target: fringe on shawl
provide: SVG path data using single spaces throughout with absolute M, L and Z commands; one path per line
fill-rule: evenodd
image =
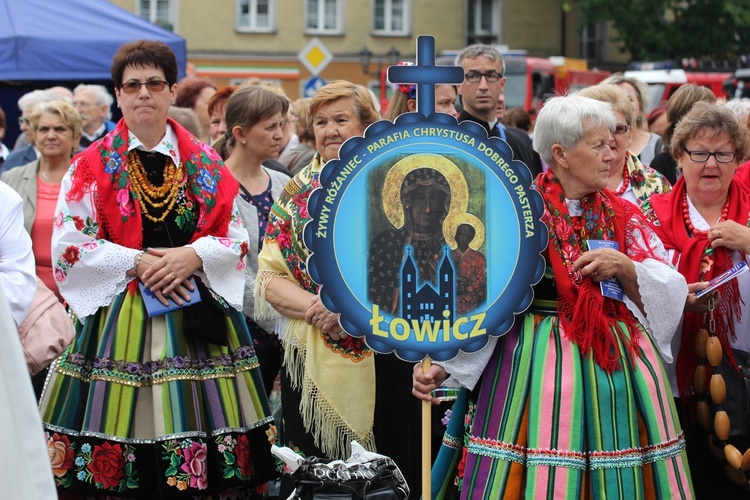
M 268 271 L 259 271 L 256 277 L 255 283 L 253 287 L 254 307 L 254 318 L 256 321 L 275 320 L 280 320 L 282 316 L 278 313 L 266 299 L 266 290 L 268 285 L 273 278 L 277 278 L 288 279 L 285 274 Z M 281 324 L 277 331 L 281 332 Z
M 315 445 L 323 451 L 328 458 L 345 460 L 351 454 L 350 447 L 351 441 L 356 440 L 369 451 L 376 451 L 374 436 L 371 426 L 366 436 L 359 436 L 342 420 L 329 403 L 318 390 L 310 377 L 306 375 L 304 370 L 306 351 L 305 347 L 292 332 L 293 326 L 298 320 L 285 322 L 284 329 L 281 333 L 284 349 L 284 365 L 290 377 L 290 383 L 293 388 L 302 392 L 300 408 L 304 426 L 313 437 Z

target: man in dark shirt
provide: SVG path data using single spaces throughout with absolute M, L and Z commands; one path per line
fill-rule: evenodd
M 495 48 L 489 45 L 475 44 L 467 47 L 458 54 L 455 63 L 464 69 L 465 77 L 459 88 L 463 109 L 457 121 L 473 121 L 483 126 L 491 137 L 500 137 L 508 143 L 514 154 L 514 158 L 523 161 L 528 167 L 534 177 L 543 170 L 539 155 L 533 150 L 531 138 L 522 130 L 502 124 L 497 117 L 497 105 L 506 81 L 502 56 Z

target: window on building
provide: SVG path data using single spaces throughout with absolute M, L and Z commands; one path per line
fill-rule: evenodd
M 468 24 L 469 44 L 480 43 L 493 44 L 497 42 L 497 36 L 494 29 L 493 23 L 495 11 L 493 5 L 495 0 L 468 0 L 468 11 L 467 16 Z
M 176 11 L 175 0 L 138 0 L 138 12 L 139 16 L 149 21 L 172 31 L 176 30 L 177 13 Z
M 580 50 L 581 58 L 596 62 L 603 60 L 604 52 L 608 37 L 605 23 L 589 23 L 583 27 L 580 37 Z
M 344 0 L 306 0 L 306 15 L 305 28 L 307 32 L 322 34 L 340 34 L 344 32 L 343 19 Z
M 236 22 L 237 31 L 262 32 L 272 32 L 275 28 L 275 10 L 276 2 L 273 0 L 236 0 L 237 11 Z
M 393 36 L 394 35 L 408 35 L 410 31 L 410 16 L 411 0 L 373 0 L 373 33 L 376 34 Z

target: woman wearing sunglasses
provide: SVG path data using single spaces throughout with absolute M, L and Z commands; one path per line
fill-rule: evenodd
M 616 118 L 616 125 L 612 133 L 609 145 L 615 158 L 610 164 L 610 173 L 607 188 L 620 197 L 638 206 L 653 194 L 658 193 L 666 193 L 670 191 L 671 185 L 665 177 L 653 169 L 645 165 L 629 149 L 633 141 L 633 106 L 625 91 L 613 84 L 601 84 L 580 90 L 580 95 L 610 104 Z
M 124 116 L 115 129 L 75 158 L 63 181 L 54 224 L 52 243 L 54 274 L 62 294 L 80 321 L 72 345 L 53 365 L 40 405 L 54 474 L 60 492 L 94 496 L 115 494 L 133 498 L 209 497 L 214 494 L 254 490 L 276 475 L 270 449 L 275 434 L 251 339 L 242 312 L 247 234 L 234 204 L 239 185 L 214 151 L 166 116 L 176 91 L 177 64 L 173 51 L 162 42 L 140 40 L 123 45 L 115 55 L 111 70 L 117 102 Z M 159 305 L 172 306 L 167 313 L 154 310 Z

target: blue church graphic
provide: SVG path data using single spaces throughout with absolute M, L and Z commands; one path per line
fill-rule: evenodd
M 401 317 L 407 320 L 415 319 L 420 322 L 436 322 L 445 319 L 454 320 L 455 270 L 450 255 L 450 250 L 448 246 L 443 246 L 443 256 L 437 274 L 437 283 L 433 284 L 428 282 L 420 284 L 418 270 L 413 258 L 413 248 L 410 244 L 405 247 L 406 254 L 401 269 L 401 295 L 400 299 L 401 309 Z M 445 310 L 449 311 L 449 316 L 442 315 Z

